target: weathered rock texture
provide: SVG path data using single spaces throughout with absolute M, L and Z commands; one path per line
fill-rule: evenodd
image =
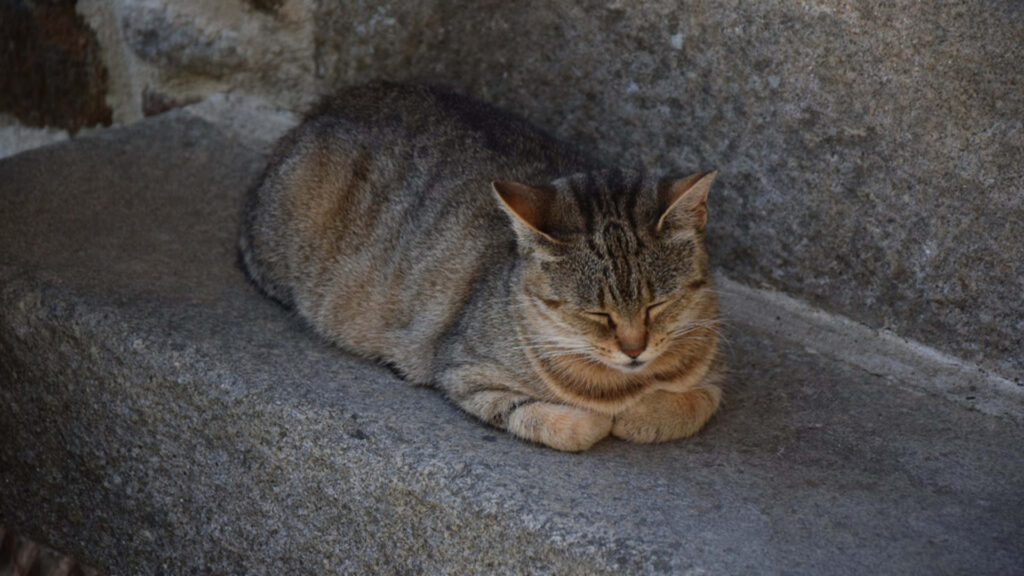
M 339 86 L 383 77 L 445 84 L 511 108 L 615 162 L 681 170 L 717 167 L 721 175 L 712 200 L 717 221 L 710 235 L 716 259 L 727 273 L 749 284 L 784 290 L 833 312 L 934 345 L 1019 382 L 1024 378 L 1024 195 L 1024 6 L 1019 2 L 798 2 L 793 0 L 705 2 L 563 0 L 531 3 L 450 1 L 314 2 L 310 0 L 141 0 L 81 0 L 76 8 L 96 31 L 111 77 L 108 98 L 117 121 L 128 122 L 223 92 L 253 94 L 284 108 L 301 111 L 317 96 Z
M 235 92 L 259 95 L 281 107 L 303 108 L 316 99 L 313 30 L 316 16 L 313 2 L 306 0 L 234 0 L 215 2 L 200 0 L 81 0 L 76 8 L 98 33 L 113 77 L 110 99 L 115 104 L 115 117 L 122 122 L 134 121 L 145 115 L 186 104 L 214 94 Z
M 1009 574 L 1024 564 L 1023 410 L 993 415 L 963 408 L 973 401 L 967 389 L 956 403 L 919 388 L 914 365 L 877 374 L 841 360 L 850 351 L 829 349 L 829 338 L 805 338 L 791 311 L 749 293 L 723 295 L 729 320 L 731 379 L 725 409 L 697 439 L 644 447 L 610 440 L 581 455 L 562 454 L 500 434 L 458 411 L 433 390 L 412 387 L 381 367 L 361 362 L 323 344 L 293 316 L 256 293 L 235 265 L 234 236 L 241 195 L 260 169 L 265 148 L 178 111 L 136 124 L 0 160 L 0 522 L 113 574 L 487 574 L 848 574 Z
M 52 143 L 68 139 L 68 132 L 62 129 L 50 128 L 33 128 L 24 126 L 18 119 L 10 115 L 0 114 L 0 159 L 17 153 L 46 145 Z

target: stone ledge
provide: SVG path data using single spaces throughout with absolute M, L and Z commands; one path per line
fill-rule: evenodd
M 431 390 L 411 387 L 380 367 L 359 362 L 319 341 L 295 319 L 250 289 L 234 264 L 233 237 L 240 196 L 262 165 L 261 148 L 180 110 L 136 125 L 25 153 L 0 162 L 0 421 L 0 522 L 113 574 L 206 572 L 213 573 L 546 573 L 553 574 L 692 573 L 1011 573 L 1024 563 L 1022 428 L 1011 397 L 1001 416 L 975 411 L 907 381 L 906 373 L 877 375 L 848 360 L 850 340 L 809 350 L 792 325 L 769 322 L 795 312 L 768 297 L 751 308 L 756 292 L 726 287 L 724 298 L 730 325 L 731 384 L 725 408 L 704 433 L 689 441 L 648 447 L 608 440 L 584 455 L 566 455 L 516 441 L 467 418 Z

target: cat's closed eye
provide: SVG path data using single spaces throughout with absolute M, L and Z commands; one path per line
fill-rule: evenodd
M 547 298 L 540 298 L 542 303 L 549 308 L 553 309 L 557 309 L 563 306 L 565 302 L 560 300 Z
M 661 312 L 674 300 L 671 299 L 666 299 L 654 303 L 647 306 L 646 311 L 646 320 L 649 322 L 654 320 L 658 315 Z
M 604 325 L 610 328 L 614 325 L 611 315 L 609 313 L 597 311 L 588 311 L 583 314 L 588 318 L 596 322 Z

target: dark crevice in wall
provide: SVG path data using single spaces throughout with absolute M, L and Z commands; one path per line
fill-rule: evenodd
M 0 112 L 10 113 L 25 125 L 60 127 L 72 133 L 84 127 L 112 124 L 112 111 L 106 103 L 108 77 L 95 34 L 76 12 L 74 0 L 31 1 L 27 0 L 0 0 Z

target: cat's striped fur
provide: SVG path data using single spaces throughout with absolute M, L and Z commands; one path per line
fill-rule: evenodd
M 327 102 L 281 142 L 262 179 L 248 196 L 239 243 L 248 275 L 266 293 L 293 308 L 320 333 L 349 352 L 391 364 L 410 381 L 439 387 L 459 406 L 492 425 L 561 450 L 582 451 L 610 433 L 635 442 L 661 441 L 694 434 L 716 410 L 719 402 L 718 313 L 704 245 L 705 201 L 713 173 L 681 179 L 659 178 L 629 170 L 605 169 L 520 119 L 473 100 L 431 88 L 376 84 L 347 90 Z

